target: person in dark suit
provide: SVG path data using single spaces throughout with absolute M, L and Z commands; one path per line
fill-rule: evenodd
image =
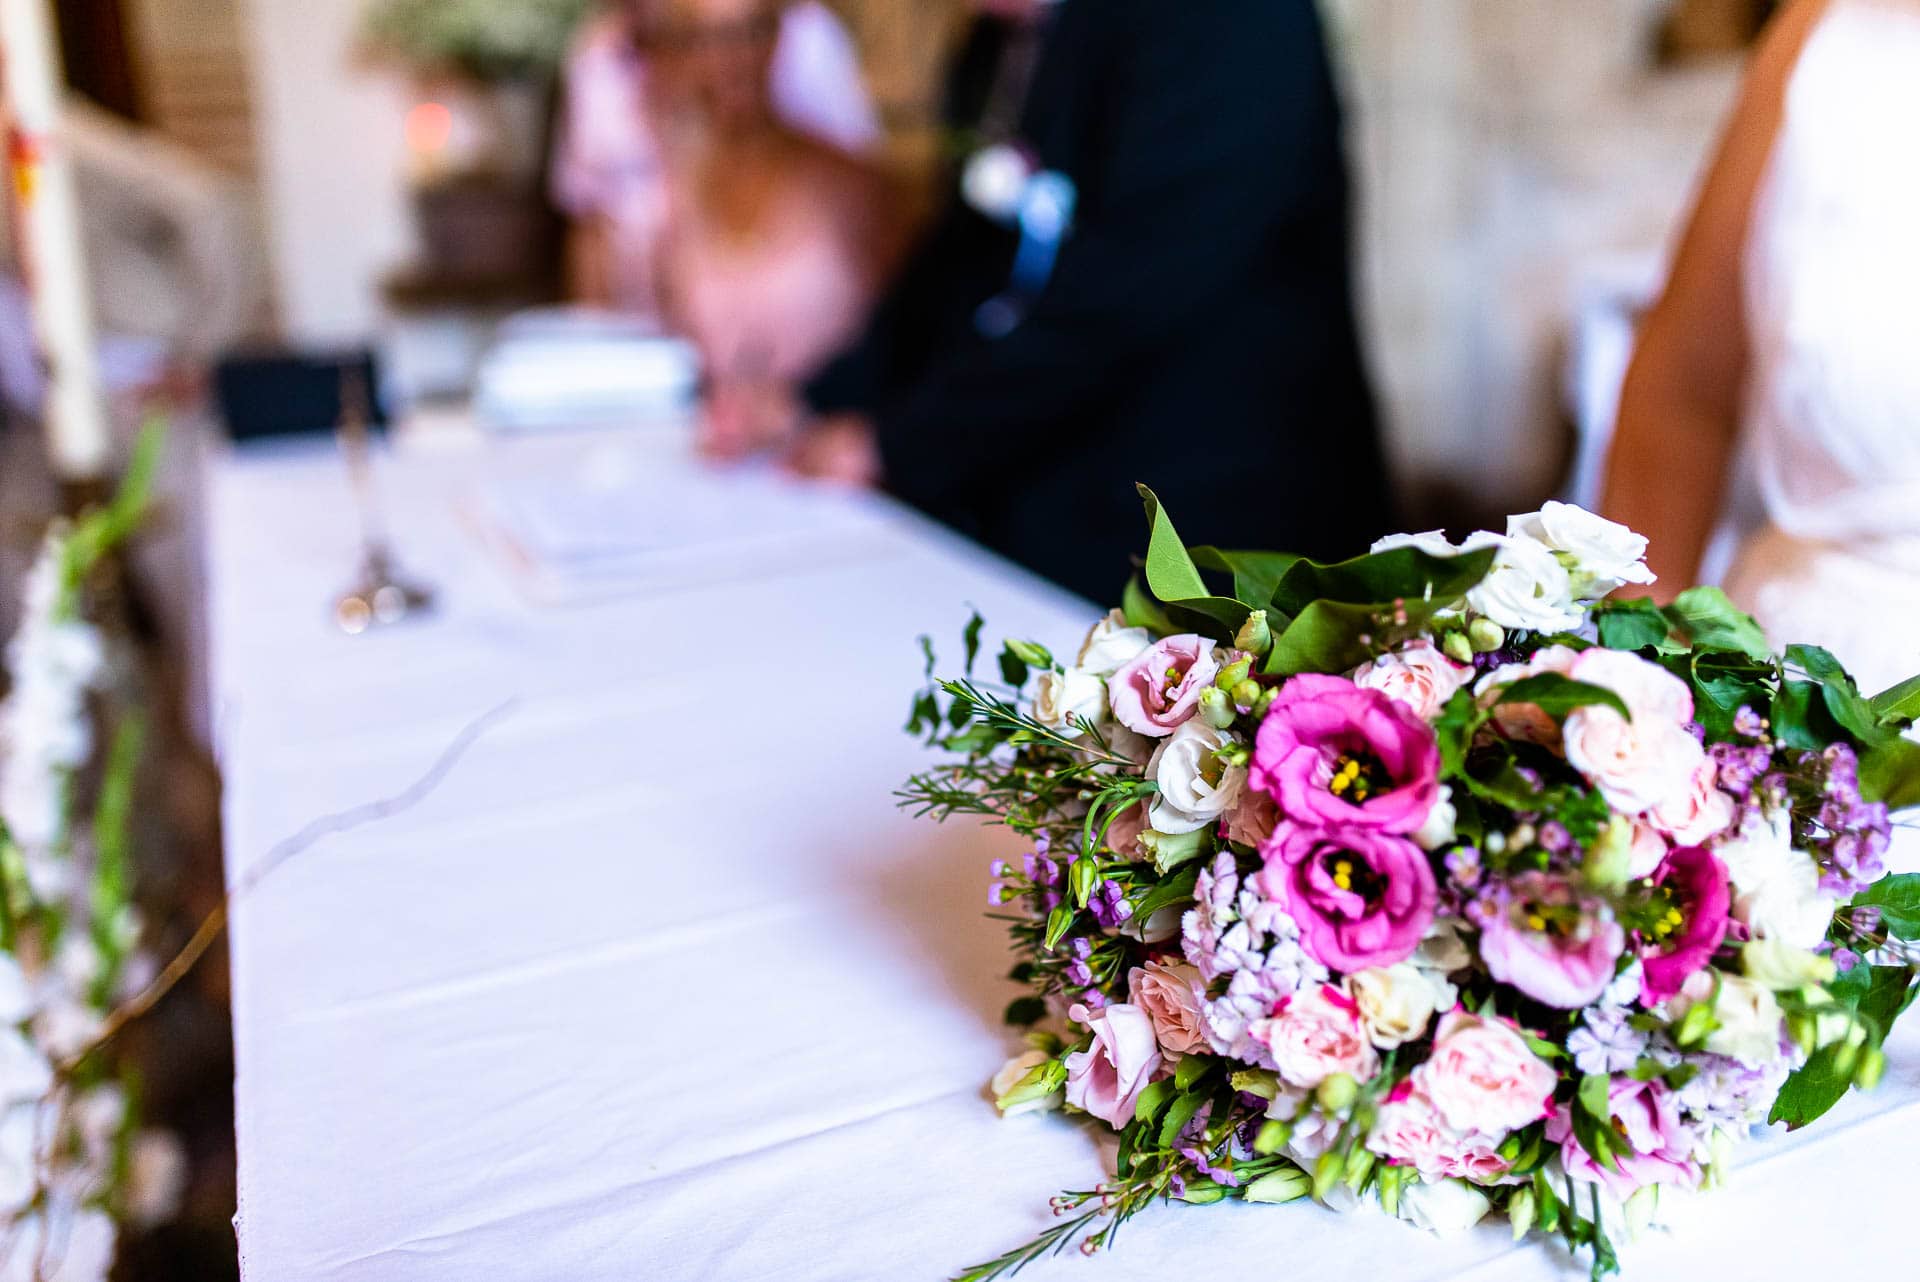
M 1095 600 L 1114 600 L 1146 535 L 1134 482 L 1153 485 L 1189 540 L 1336 557 L 1355 554 L 1393 526 L 1387 479 L 1351 301 L 1348 189 L 1336 92 L 1312 0 L 991 0 L 962 58 L 952 109 L 971 120 L 979 146 L 953 205 L 925 239 L 860 343 L 813 384 L 814 417 L 791 454 L 798 472 L 883 487 L 980 542 Z

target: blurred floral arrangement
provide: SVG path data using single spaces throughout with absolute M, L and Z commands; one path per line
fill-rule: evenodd
M 1868 699 L 1827 651 L 1801 645 L 1773 655 L 1758 627 L 1712 588 L 1684 591 L 1673 606 L 1604 597 L 1651 580 L 1639 535 L 1557 502 L 1455 546 L 1439 532 L 1382 539 L 1367 556 L 1327 566 L 1280 553 L 1188 548 L 1144 486 L 1151 537 L 1143 574 L 1067 663 L 1031 641 L 1006 642 L 995 681 L 974 678 L 983 621 L 967 624 L 964 678 L 936 681 L 933 649 L 908 728 L 947 757 L 902 788 L 902 803 L 924 815 L 983 815 L 1033 842 L 1021 862 L 997 861 L 989 899 L 1008 925 L 1024 995 L 1006 1013 L 1030 1044 L 992 1083 L 1004 1114 L 1067 1108 L 1119 1133 L 1115 1175 L 1053 1201 L 1058 1222 L 1030 1243 L 960 1275 L 984 1282 L 1077 1242 L 1091 1254 L 1153 1201 L 1371 1204 L 1427 1229 L 1459 1229 L 1503 1211 L 1517 1239 L 1534 1229 L 1589 1252 L 1595 1278 L 1619 1268 L 1613 1234 L 1639 1232 L 1671 1199 L 1718 1182 L 1735 1141 L 1763 1122 L 1802 1126 L 1884 1073 L 1883 1039 L 1915 996 L 1920 876 L 1883 876 L 1890 810 L 1920 801 L 1920 748 L 1901 736 L 1920 711 L 1920 678 Z
M 362 40 L 369 50 L 405 64 L 411 70 L 423 72 L 456 71 L 482 81 L 549 78 L 562 63 L 575 30 L 592 6 L 590 0 L 373 0 L 362 19 Z
M 125 1068 L 101 1054 L 127 1001 L 155 977 L 131 894 L 131 839 L 135 779 L 144 729 L 138 709 L 124 709 L 110 731 L 89 814 L 75 802 L 96 745 L 91 700 L 114 682 L 112 647 L 84 614 L 85 588 L 96 566 L 137 528 L 144 513 L 161 437 L 149 430 L 114 501 L 50 530 L 25 581 L 23 620 L 4 652 L 12 687 L 0 705 L 0 1227 L 0 1277 L 35 1279 L 104 1279 L 112 1266 L 119 1225 L 162 1223 L 173 1214 L 184 1159 L 171 1135 L 140 1129 L 137 1084 Z

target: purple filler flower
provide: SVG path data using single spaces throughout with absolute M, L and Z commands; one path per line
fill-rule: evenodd
M 1529 871 L 1496 888 L 1476 903 L 1475 919 L 1482 925 L 1481 956 L 1493 977 L 1550 1006 L 1573 1010 L 1593 1003 L 1607 987 L 1624 946 L 1624 932 L 1601 901 L 1583 896 L 1566 878 Z
M 1363 689 L 1345 678 L 1301 673 L 1281 687 L 1258 731 L 1250 775 L 1252 786 L 1276 798 L 1284 814 L 1297 823 L 1372 828 L 1394 833 L 1409 833 L 1423 823 L 1438 797 L 1439 752 L 1433 733 L 1412 711 L 1378 690 Z
M 1670 852 L 1651 879 L 1668 894 L 1669 905 L 1662 916 L 1638 942 L 1643 967 L 1642 1002 L 1650 1006 L 1678 994 L 1686 979 L 1704 967 L 1726 935 L 1731 899 L 1728 875 L 1719 858 L 1703 848 L 1687 847 Z
M 1305 950 L 1316 960 L 1334 970 L 1351 971 L 1396 963 L 1413 953 L 1432 920 L 1439 895 L 1427 853 L 1407 839 L 1374 828 L 1354 826 L 1311 828 L 1283 822 L 1260 851 L 1266 865 L 1253 879 L 1260 893 L 1283 907 L 1299 926 Z

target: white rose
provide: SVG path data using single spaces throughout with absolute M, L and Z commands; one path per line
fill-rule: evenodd
M 1456 839 L 1457 809 L 1451 801 L 1452 790 L 1450 785 L 1442 784 L 1436 801 L 1421 825 L 1410 834 L 1410 838 L 1423 849 L 1433 851 L 1450 844 Z
M 1222 765 L 1216 751 L 1235 742 L 1232 736 L 1196 718 L 1184 722 L 1162 742 L 1147 765 L 1147 775 L 1160 786 L 1149 812 L 1149 824 L 1155 831 L 1171 835 L 1197 831 L 1214 822 L 1241 797 L 1246 778 L 1246 767 Z
M 1816 947 L 1825 937 L 1838 900 L 1820 890 L 1818 866 L 1810 855 L 1792 848 L 1789 816 L 1783 810 L 1766 816 L 1751 814 L 1736 833 L 1714 847 L 1733 884 L 1732 914 L 1747 925 L 1756 937 L 1775 940 L 1807 950 Z
M 1468 606 L 1505 629 L 1547 633 L 1576 629 L 1584 619 L 1583 611 L 1574 601 L 1571 582 L 1566 570 L 1548 549 L 1532 540 L 1511 538 L 1482 531 L 1470 537 L 1461 548 L 1469 552 L 1491 547 L 1496 554 L 1486 576 L 1467 593 Z
M 1539 512 L 1509 517 L 1508 534 L 1512 537 L 1524 537 L 1545 546 L 1568 564 L 1573 594 L 1580 600 L 1597 600 L 1625 584 L 1652 584 L 1656 578 L 1644 563 L 1648 540 L 1627 527 L 1570 504 L 1550 500 Z
M 1393 653 L 1383 655 L 1353 671 L 1349 679 L 1361 687 L 1379 690 L 1404 705 L 1425 722 L 1433 720 L 1447 701 L 1473 677 L 1473 669 L 1453 661 L 1428 642 L 1420 642 Z
M 1719 1026 L 1707 1038 L 1704 1045 L 1708 1051 L 1729 1056 L 1754 1069 L 1766 1068 L 1780 1058 L 1783 1015 L 1772 991 L 1764 985 L 1744 977 L 1722 974 L 1713 1012 Z
M 1089 630 L 1076 659 L 1076 667 L 1102 677 L 1109 676 L 1149 647 L 1153 640 L 1146 628 L 1126 626 L 1122 611 L 1116 609 L 1111 611 Z
M 1051 1111 L 1061 1106 L 1064 1096 L 1061 1091 L 1005 1106 L 999 1104 L 1021 1081 L 1031 1070 L 1054 1058 L 1041 1050 L 1030 1050 L 1008 1060 L 992 1079 L 989 1088 L 1003 1116 L 1010 1117 L 1029 1113 Z
M 1457 988 L 1436 974 L 1405 961 L 1386 967 L 1369 968 L 1350 975 L 1347 981 L 1348 992 L 1360 1010 L 1362 1023 L 1372 1044 L 1388 1051 L 1423 1035 L 1435 1014 L 1452 1006 L 1457 997 Z
M 1490 1200 L 1476 1188 L 1459 1180 L 1448 1178 L 1429 1183 L 1422 1181 L 1410 1182 L 1400 1192 L 1397 1211 L 1399 1217 L 1419 1228 L 1440 1235 L 1461 1233 L 1479 1223 L 1491 1208 Z
M 1598 788 L 1612 807 L 1628 816 L 1637 816 L 1661 805 L 1684 804 L 1705 752 L 1685 727 L 1692 714 L 1692 697 L 1682 680 L 1655 664 L 1623 651 L 1597 648 L 1581 653 L 1566 673 L 1574 680 L 1607 689 L 1618 695 L 1631 714 L 1628 718 L 1606 705 L 1576 707 L 1566 718 L 1562 744 L 1568 761 Z
M 1071 668 L 1062 673 L 1047 671 L 1040 674 L 1036 682 L 1032 710 L 1034 719 L 1043 725 L 1061 730 L 1071 736 L 1080 733 L 1074 718 L 1081 717 L 1096 724 L 1106 716 L 1106 684 L 1100 677 L 1078 668 Z

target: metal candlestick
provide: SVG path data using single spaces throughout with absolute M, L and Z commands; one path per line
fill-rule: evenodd
M 348 469 L 361 530 L 363 553 L 358 580 L 335 604 L 335 620 L 346 633 L 356 636 L 374 626 L 395 623 L 431 609 L 434 599 L 430 589 L 402 578 L 394 564 L 374 482 L 370 441 L 371 403 L 365 376 L 358 367 L 343 368 L 340 381 L 340 414 L 337 430 Z

